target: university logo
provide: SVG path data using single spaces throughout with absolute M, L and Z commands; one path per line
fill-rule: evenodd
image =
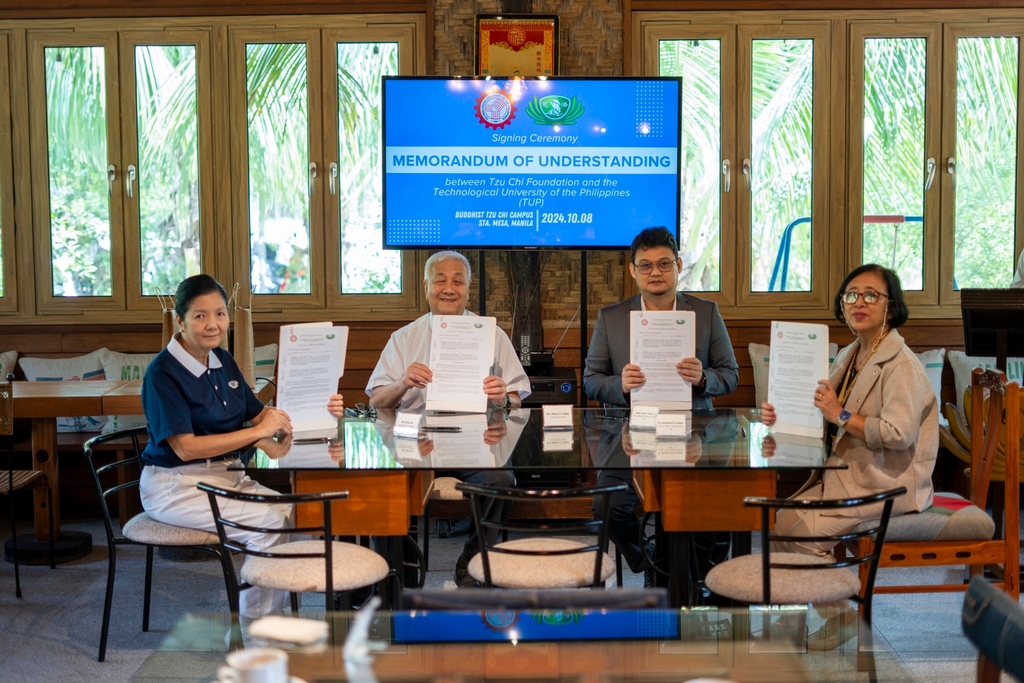
M 488 128 L 498 130 L 511 123 L 515 116 L 516 108 L 508 93 L 503 90 L 492 90 L 481 94 L 474 108 L 479 121 Z
M 531 102 L 527 105 L 526 112 L 537 125 L 572 125 L 584 114 L 585 110 L 581 102 L 574 96 L 570 98 L 560 95 L 551 95 L 541 98 L 534 97 Z

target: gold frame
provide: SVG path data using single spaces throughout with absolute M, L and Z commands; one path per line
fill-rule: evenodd
M 526 14 L 477 14 L 475 35 L 476 71 L 478 75 L 503 77 L 516 76 L 546 76 L 559 75 L 559 52 L 558 45 L 559 19 L 557 15 Z M 512 51 L 513 55 L 504 54 L 500 62 L 493 61 L 492 47 L 499 47 L 504 52 Z M 511 73 L 496 72 L 494 68 L 504 68 L 502 64 L 510 64 L 514 67 Z M 493 33 L 503 33 L 508 37 L 507 41 L 495 42 Z M 515 40 L 507 35 L 514 29 L 520 29 Z M 539 47 L 539 51 L 526 52 L 531 47 Z M 536 56 L 533 62 L 529 61 L 530 56 Z M 513 39 L 517 44 L 513 46 L 509 44 Z M 530 40 L 541 38 L 539 43 Z M 530 25 L 523 31 L 523 25 Z

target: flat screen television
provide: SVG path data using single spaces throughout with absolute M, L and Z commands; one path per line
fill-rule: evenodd
M 642 228 L 664 225 L 678 235 L 680 208 L 680 129 L 681 79 L 673 77 L 587 78 L 561 77 L 504 79 L 396 76 L 383 78 L 383 231 L 385 248 L 541 249 L 624 249 Z

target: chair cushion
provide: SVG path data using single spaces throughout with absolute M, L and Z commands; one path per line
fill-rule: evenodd
M 771 569 L 771 600 L 773 604 L 801 604 L 846 599 L 860 592 L 860 582 L 856 573 L 847 567 L 831 569 Z M 705 585 L 716 594 L 744 602 L 755 604 L 762 602 L 762 555 L 752 554 L 731 559 L 712 568 L 705 580 Z M 833 560 L 799 553 L 770 553 L 772 563 L 811 565 L 819 566 L 833 564 Z
M 933 505 L 920 513 L 912 513 L 891 517 L 886 535 L 887 542 L 965 541 L 970 540 L 991 540 L 995 532 L 995 525 L 993 520 L 987 513 L 957 494 L 946 492 L 934 493 Z M 878 524 L 878 519 L 859 524 L 853 531 L 862 531 Z
M 284 559 L 247 556 L 240 573 L 241 578 L 252 585 L 296 592 L 326 592 L 325 562 L 323 558 L 308 558 Z M 385 559 L 374 551 L 351 543 L 333 542 L 333 588 L 337 591 L 345 591 L 371 585 L 380 581 L 388 574 L 389 568 Z M 277 555 L 281 555 L 324 552 L 324 540 L 312 540 L 287 543 L 270 548 L 268 552 Z
M 460 480 L 452 477 L 439 477 L 434 480 L 432 489 L 430 495 L 430 499 L 445 500 L 464 500 L 464 494 L 455 488 L 456 484 L 460 483 Z
M 11 477 L 12 470 L 0 470 L 0 494 L 7 494 L 12 489 L 16 491 L 26 488 L 43 488 L 47 486 L 47 479 L 45 473 L 41 470 L 13 470 L 13 481 Z
M 547 556 L 507 554 L 490 551 L 488 555 L 493 585 L 506 588 L 536 589 L 549 588 L 572 588 L 592 584 L 596 559 L 594 552 Z M 570 550 L 587 547 L 587 544 L 561 538 L 544 537 L 517 539 L 499 544 L 494 547 L 521 550 L 542 550 L 547 551 Z M 485 579 L 482 555 L 477 553 L 469 562 L 468 571 L 473 578 L 483 583 Z M 604 553 L 601 565 L 601 579 L 606 580 L 614 571 L 615 564 L 612 558 Z
M 166 524 L 152 519 L 146 512 L 137 515 L 127 522 L 122 529 L 123 535 L 131 541 L 153 545 L 168 546 L 219 546 L 219 539 L 217 535 L 211 532 Z

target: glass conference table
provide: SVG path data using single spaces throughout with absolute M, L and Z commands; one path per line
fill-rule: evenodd
M 771 434 L 758 420 L 758 411 L 693 411 L 686 437 L 662 438 L 652 431 L 630 429 L 628 410 L 590 408 L 573 410 L 573 429 L 562 431 L 544 430 L 542 409 L 522 409 L 485 415 L 453 414 L 423 414 L 419 436 L 410 438 L 395 436 L 396 412 L 381 410 L 368 417 L 341 419 L 337 431 L 298 434 L 274 447 L 256 453 L 245 468 L 288 471 L 294 492 L 349 491 L 350 498 L 333 505 L 335 534 L 406 537 L 411 516 L 423 515 L 436 471 L 474 469 L 513 469 L 519 482 L 574 470 L 623 470 L 632 481 L 645 511 L 655 513 L 668 544 L 659 544 L 658 555 L 667 556 L 669 600 L 675 606 L 690 601 L 690 532 L 735 531 L 733 554 L 750 552 L 750 532 L 760 528 L 759 510 L 742 506 L 745 496 L 775 496 L 778 470 L 809 470 L 846 467 L 835 459 L 827 462 L 823 440 Z M 298 525 L 315 524 L 316 509 L 300 505 L 296 512 Z
M 666 683 L 703 678 L 726 679 L 739 682 L 768 681 L 858 680 L 856 643 L 827 653 L 809 653 L 793 628 L 777 628 L 809 617 L 804 608 L 700 608 L 676 610 L 525 610 L 376 612 L 369 626 L 368 640 L 384 644 L 368 667 L 346 667 L 343 646 L 359 613 L 336 612 L 326 615 L 329 627 L 325 642 L 302 646 L 245 636 L 245 647 L 274 646 L 289 653 L 289 674 L 305 681 L 475 681 L 538 681 Z M 226 654 L 232 626 L 230 614 L 186 614 L 131 679 L 139 683 L 174 680 L 212 681 Z M 869 670 L 879 670 L 886 681 L 915 681 L 884 643 L 863 656 Z M 304 617 L 318 619 L 324 615 L 309 613 Z

